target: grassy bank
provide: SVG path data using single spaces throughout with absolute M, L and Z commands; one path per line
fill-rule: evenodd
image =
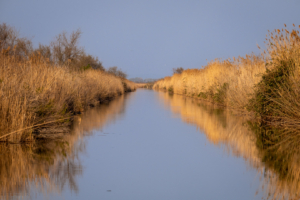
M 271 31 L 266 39 L 266 45 L 267 49 L 262 52 L 261 55 L 248 55 L 241 57 L 231 59 L 223 60 L 216 59 L 200 69 L 189 69 L 185 70 L 180 74 L 175 74 L 171 77 L 167 77 L 155 83 L 153 89 L 163 89 L 168 91 L 193 97 L 205 100 L 231 108 L 246 113 L 254 113 L 262 122 L 274 125 L 295 126 L 299 126 L 300 112 L 300 92 L 299 88 L 300 78 L 300 41 L 299 30 L 295 28 L 291 31 L 284 29 Z
M 50 138 L 52 134 L 58 136 L 53 133 L 59 133 L 63 134 L 72 119 L 72 115 L 83 111 L 89 106 L 94 106 L 100 103 L 111 99 L 127 91 L 131 91 L 135 90 L 135 84 L 125 79 L 120 78 L 100 70 L 90 68 L 82 70 L 76 70 L 64 65 L 55 65 L 49 62 L 43 57 L 36 54 L 28 56 L 28 59 L 18 59 L 14 56 L 7 55 L 2 50 L 0 58 L 0 140 L 15 142 L 23 142 L 37 138 L 41 138 L 45 135 Z M 14 133 L 5 137 L 4 136 L 10 133 Z

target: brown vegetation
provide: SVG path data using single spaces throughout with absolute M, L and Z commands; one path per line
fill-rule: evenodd
M 94 106 L 104 101 L 106 101 L 126 92 L 135 90 L 135 84 L 123 78 L 122 79 L 106 72 L 99 61 L 90 56 L 85 54 L 83 50 L 76 45 L 80 34 L 78 31 L 73 33 L 69 40 L 64 33 L 57 37 L 57 43 L 52 44 L 52 47 L 40 45 L 38 50 L 31 50 L 32 44 L 26 39 L 18 39 L 17 34 L 12 27 L 8 27 L 5 23 L 0 26 L 0 90 L 0 141 L 23 142 L 30 141 L 34 138 L 52 138 L 61 137 L 62 133 L 66 131 L 65 127 L 70 124 L 72 114 L 75 114 L 84 110 L 89 106 Z
M 221 105 L 246 113 L 256 113 L 263 122 L 275 125 L 280 125 L 284 124 L 290 126 L 299 125 L 300 114 L 300 87 L 300 41 L 299 30 L 295 29 L 291 31 L 280 29 L 270 32 L 266 40 L 267 50 L 260 55 L 248 55 L 247 56 L 224 60 L 217 59 L 208 63 L 208 65 L 199 69 L 189 69 L 185 70 L 180 74 L 176 73 L 171 77 L 167 77 L 155 83 L 154 89 L 164 89 L 172 92 L 206 100 Z

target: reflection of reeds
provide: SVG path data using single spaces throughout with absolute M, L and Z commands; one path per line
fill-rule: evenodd
M 250 161 L 253 165 L 258 166 L 259 160 L 257 156 L 258 152 L 255 143 L 255 137 L 249 129 L 243 123 L 244 119 L 232 116 L 227 112 L 222 109 L 215 108 L 210 105 L 201 104 L 197 103 L 194 99 L 184 97 L 179 95 L 175 95 L 171 96 L 166 93 L 159 92 L 159 96 L 166 102 L 166 104 L 171 106 L 171 110 L 175 113 L 180 114 L 182 120 L 186 122 L 197 126 L 207 137 L 209 141 L 216 145 L 225 145 L 229 151 L 238 156 L 241 156 Z
M 216 145 L 224 147 L 227 152 L 237 157 L 241 157 L 252 167 L 256 169 L 261 176 L 263 189 L 267 199 L 298 199 L 300 188 L 300 151 L 298 145 L 300 140 L 299 131 L 293 130 L 278 130 L 277 136 L 285 135 L 289 137 L 274 138 L 274 133 L 270 134 L 272 136 L 268 141 L 264 141 L 264 144 L 260 141 L 262 137 L 258 138 L 263 134 L 261 128 L 255 133 L 249 126 L 245 117 L 234 116 L 227 111 L 218 107 L 200 102 L 194 99 L 178 95 L 170 95 L 167 93 L 160 92 L 159 97 L 164 103 L 169 108 L 176 114 L 179 114 L 184 122 L 195 125 L 206 135 L 209 141 Z M 265 133 L 272 131 L 264 129 Z
M 12 196 L 14 194 L 23 194 L 20 196 L 24 196 L 28 194 L 30 190 L 30 183 L 33 182 L 37 185 L 43 186 L 45 182 L 49 182 L 49 175 L 45 167 L 43 162 L 35 162 L 34 155 L 32 151 L 32 146 L 10 145 L 8 146 L 4 145 L 0 145 L 1 152 L 0 157 L 0 195 L 5 199 L 13 199 Z
M 0 144 L 0 199 L 15 199 L 15 195 L 19 196 L 22 198 L 28 197 L 32 191 L 47 193 L 60 192 L 68 185 L 70 190 L 77 192 L 78 188 L 76 181 L 76 177 L 82 173 L 82 167 L 79 159 L 78 158 L 78 154 L 85 149 L 85 144 L 83 139 L 83 135 L 90 134 L 93 129 L 100 129 L 106 124 L 116 119 L 124 110 L 125 97 L 123 95 L 110 103 L 102 105 L 98 108 L 87 110 L 84 114 L 76 116 L 74 123 L 72 132 L 64 135 L 63 139 L 41 144 L 35 143 L 28 145 L 22 145 L 18 144 L 14 145 Z M 32 187 L 37 187 L 34 191 Z
M 265 174 L 265 184 L 267 187 L 270 194 L 272 194 L 269 199 L 300 199 L 300 152 L 299 148 L 300 134 L 300 129 L 279 129 L 272 127 L 260 127 L 252 123 L 251 126 L 255 132 L 257 136 L 257 145 L 259 152 L 259 156 L 263 162 L 268 173 Z

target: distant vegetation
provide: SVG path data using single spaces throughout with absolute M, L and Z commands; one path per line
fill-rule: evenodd
M 137 87 L 140 88 L 152 89 L 154 84 L 158 79 L 150 79 L 152 78 L 144 79 L 140 78 L 136 77 L 138 78 L 133 78 L 129 79 L 130 81 L 135 82 Z
M 55 134 L 51 133 L 62 133 L 67 130 L 66 126 L 70 124 L 72 114 L 81 112 L 89 106 L 94 106 L 100 103 L 111 99 L 127 91 L 135 90 L 135 84 L 125 79 L 127 75 L 117 68 L 110 68 L 107 72 L 98 59 L 90 55 L 86 54 L 83 48 L 78 46 L 78 42 L 81 34 L 80 30 L 75 31 L 69 36 L 64 32 L 55 37 L 49 46 L 40 44 L 38 48 L 34 49 L 31 41 L 26 38 L 19 37 L 18 32 L 13 28 L 5 24 L 0 24 L 0 141 L 21 142 L 31 141 L 35 138 L 54 138 Z
M 115 66 L 113 67 L 108 68 L 107 72 L 110 74 L 114 75 L 118 77 L 123 78 L 125 79 L 127 76 L 128 75 L 121 70 L 116 67 L 118 66 Z
M 296 27 L 291 31 L 284 29 L 271 31 L 265 41 L 267 49 L 262 51 L 261 55 L 248 55 L 247 56 L 224 60 L 217 59 L 208 63 L 208 64 L 200 69 L 188 69 L 177 74 L 178 70 L 174 70 L 174 75 L 155 82 L 154 88 L 159 89 L 164 89 L 175 93 L 182 94 L 216 103 L 217 104 L 229 107 L 242 112 L 253 113 L 261 119 L 261 123 L 266 124 L 290 126 L 299 126 L 300 112 L 300 40 L 299 31 Z
M 131 81 L 137 83 L 152 83 L 158 80 L 159 79 L 153 79 L 151 78 L 145 79 L 137 77 L 135 78 L 128 79 Z

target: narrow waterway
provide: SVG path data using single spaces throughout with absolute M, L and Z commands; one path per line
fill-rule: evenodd
M 137 91 L 118 98 L 108 104 L 92 109 L 77 117 L 74 123 L 73 131 L 62 140 L 43 144 L 31 144 L 26 146 L 16 145 L 0 145 L 0 194 L 2 199 L 93 199 L 116 200 L 124 199 L 133 200 L 155 200 L 159 199 L 170 200 L 226 199 L 231 200 L 286 198 L 294 198 L 299 187 L 298 165 L 293 164 L 295 170 L 291 172 L 297 176 L 290 181 L 274 169 L 264 159 L 264 152 L 257 147 L 257 138 L 248 126 L 245 119 L 233 115 L 221 109 L 198 102 L 192 99 L 177 95 L 171 95 L 167 93 L 141 89 Z

